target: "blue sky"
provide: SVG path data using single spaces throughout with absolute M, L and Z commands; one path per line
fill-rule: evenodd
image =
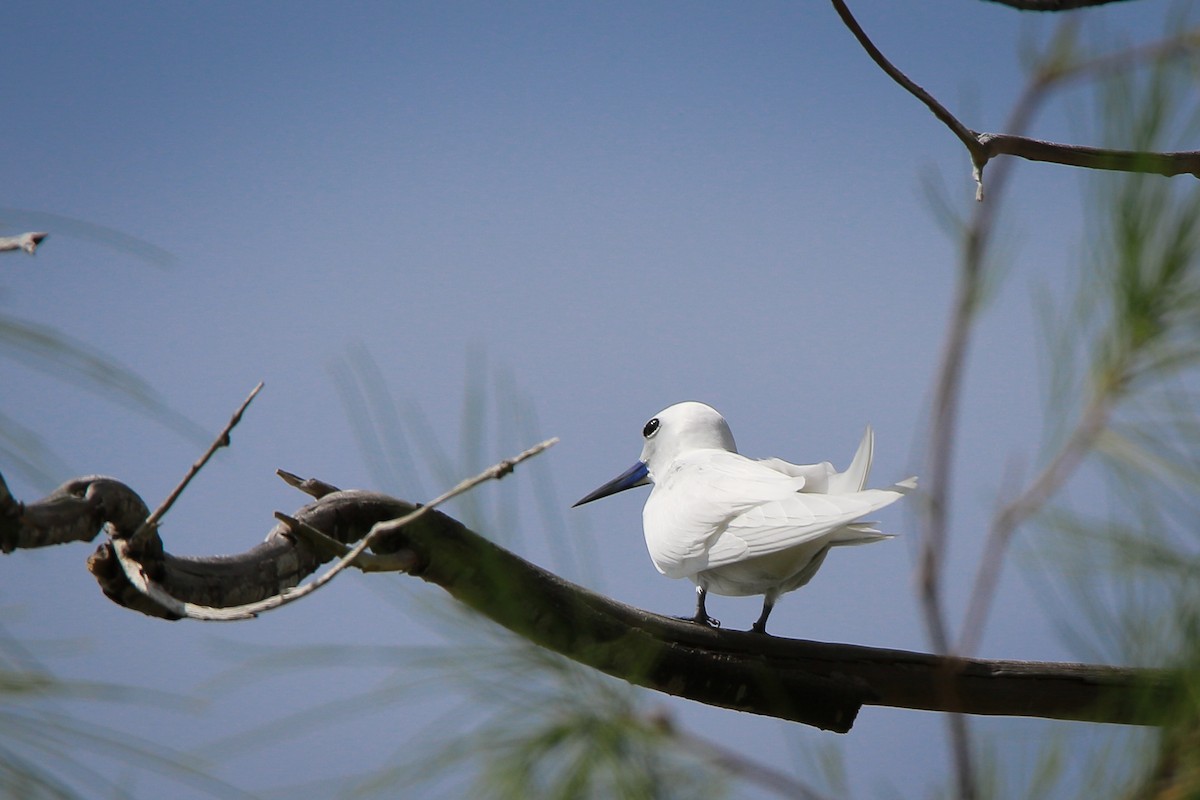
M 590 543 L 587 581 L 620 600 L 667 614 L 691 611 L 692 587 L 657 575 L 641 542 L 638 491 L 567 513 L 567 504 L 633 463 L 645 419 L 680 399 L 704 400 L 724 412 L 745 454 L 846 464 L 867 422 L 876 427 L 876 486 L 919 472 L 928 395 L 952 290 L 956 251 L 922 188 L 931 181 L 965 214 L 974 192 L 965 155 L 947 131 L 875 68 L 824 3 L 627 3 L 99 4 L 59 2 L 10 7 L 0 57 L 4 234 L 37 227 L 52 233 L 37 257 L 5 256 L 0 313 L 56 328 L 107 353 L 147 380 L 174 409 L 215 432 L 258 379 L 267 384 L 233 439 L 169 515 L 163 536 L 174 553 L 205 554 L 244 550 L 303 499 L 272 476 L 279 467 L 349 487 L 377 488 L 420 501 L 442 489 L 425 463 L 420 487 L 381 486 L 358 447 L 338 389 L 338 364 L 368 351 L 401 407 L 422 409 L 421 425 L 457 454 L 465 388 L 507 380 L 536 410 L 540 432 L 563 440 L 540 463 L 482 494 L 516 493 L 523 555 L 553 568 L 555 552 L 532 505 L 530 482 L 552 474 L 565 516 Z M 403 577 L 348 576 L 314 598 L 251 623 L 220 627 L 152 621 L 105 602 L 82 566 L 90 546 L 8 555 L 0 564 L 5 626 L 60 676 L 109 680 L 205 698 L 197 712 L 71 707 L 71 711 L 187 750 L 265 719 L 345 678 L 340 670 L 289 673 L 251 691 L 207 685 L 251 646 L 432 642 L 419 605 L 383 599 Z M 1079 264 L 1081 177 L 1067 168 L 1021 166 L 1001 229 L 1004 282 L 982 322 L 969 365 L 947 603 L 959 620 L 986 523 L 1007 468 L 1036 458 L 1044 400 L 1033 293 L 1062 290 Z M 1051 22 L 982 2 L 939 0 L 915 5 L 865 0 L 851 7 L 891 59 L 978 129 L 998 129 L 1022 83 L 1018 49 L 1045 36 Z M 129 483 L 154 505 L 199 454 L 198 444 L 128 408 L 4 358 L 0 411 L 43 436 L 74 474 L 105 473 Z M 782 600 L 772 619 L 775 634 L 910 649 L 927 647 L 912 586 L 915 520 L 899 506 L 880 515 L 899 540 L 833 555 L 811 586 Z M 857 794 L 923 796 L 946 776 L 940 721 L 933 714 L 865 709 L 853 734 L 841 738 L 654 697 L 702 735 L 726 734 L 747 752 L 783 764 L 833 741 L 844 750 Z M 253 792 L 378 767 L 415 722 L 382 712 L 215 764 L 213 773 Z M 981 654 L 1034 660 L 1075 658 L 1054 630 L 1062 610 L 1045 607 L 1011 561 Z M 1150 38 L 1168 4 L 1147 1 L 1094 14 L 1110 29 Z M 976 725 L 998 741 L 1056 742 L 1064 726 L 1015 720 Z M 1065 139 L 1088 127 L 1078 96 L 1037 120 L 1037 135 Z M 749 626 L 758 601 L 715 598 L 709 610 L 735 628 Z M 492 437 L 472 471 L 529 444 L 510 429 Z M 115 230 L 161 248 L 167 261 L 97 235 L 82 222 Z M 135 796 L 160 795 L 159 777 L 138 774 L 128 783 Z M 46 491 L 0 464 L 20 499 Z

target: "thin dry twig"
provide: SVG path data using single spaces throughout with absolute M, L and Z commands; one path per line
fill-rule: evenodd
M 7 251 L 22 250 L 30 255 L 35 254 L 37 248 L 48 235 L 46 232 L 27 232 L 14 236 L 10 236 L 0 237 L 0 252 Z
M 180 601 L 172 596 L 146 576 L 139 564 L 130 554 L 128 543 L 119 540 L 114 542 L 114 550 L 127 578 L 138 590 L 180 617 L 204 621 L 233 621 L 253 618 L 266 611 L 284 606 L 316 591 L 354 563 L 379 536 L 395 531 L 416 520 L 432 509 L 488 480 L 499 479 L 512 472 L 517 464 L 538 454 L 558 442 L 556 437 L 535 445 L 512 458 L 502 461 L 473 477 L 465 480 L 428 503 L 400 518 L 378 523 L 327 571 L 309 583 L 253 603 L 223 608 L 197 605 Z
M 160 521 L 173 505 L 191 481 L 207 463 L 219 449 L 230 446 L 230 435 L 232 430 L 240 421 L 245 411 L 263 387 L 264 383 L 260 381 L 252 390 L 227 423 L 205 453 L 192 465 L 187 473 L 162 503 L 152 512 L 130 538 L 135 542 L 156 531 Z

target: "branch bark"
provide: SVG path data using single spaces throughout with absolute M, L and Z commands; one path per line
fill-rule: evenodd
M 969 659 L 869 647 L 778 638 L 737 631 L 715 630 L 640 610 L 589 591 L 519 558 L 438 511 L 431 511 L 414 522 L 380 537 L 374 552 L 402 554 L 411 574 L 438 586 L 493 621 L 542 646 L 634 684 L 712 705 L 790 720 L 840 732 L 849 731 L 862 704 L 971 714 L 1025 716 L 1131 724 L 1153 724 L 1173 694 L 1170 672 L 1088 665 Z M 176 618 L 130 585 L 115 556 L 112 538 L 128 543 L 147 513 L 145 504 L 127 485 L 105 477 L 72 480 L 43 500 L 25 506 L 14 499 L 0 479 L 0 538 L 5 550 L 92 538 L 105 529 L 110 538 L 90 557 L 88 566 L 110 600 L 143 613 L 164 618 Z M 290 522 L 280 522 L 262 544 L 240 555 L 182 559 L 165 552 L 157 532 L 141 539 L 134 554 L 147 575 L 181 601 L 225 608 L 263 598 L 297 584 L 332 556 L 293 534 Z M 330 491 L 292 516 L 342 543 L 358 540 L 377 523 L 410 513 L 416 505 L 371 491 Z

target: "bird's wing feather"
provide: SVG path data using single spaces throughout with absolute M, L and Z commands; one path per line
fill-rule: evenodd
M 644 511 L 644 530 L 653 561 L 662 573 L 676 578 L 778 552 L 820 540 L 832 546 L 866 543 L 888 537 L 865 523 L 853 524 L 859 519 L 898 500 L 910 486 L 902 483 L 888 489 L 873 489 L 838 495 L 807 493 L 794 488 L 800 479 L 781 480 L 745 472 L 740 465 L 733 476 L 723 469 L 705 469 L 709 479 L 703 482 L 694 478 L 680 481 L 677 489 L 652 495 Z
M 824 540 L 831 545 L 844 545 L 864 543 L 886 537 L 866 524 L 852 525 L 856 520 L 890 504 L 903 495 L 900 491 L 888 489 L 874 489 L 840 495 L 822 495 L 801 492 L 780 500 L 771 501 L 748 510 L 730 521 L 709 548 L 706 569 L 761 556 L 765 556 L 818 540 Z
M 671 577 L 683 577 L 705 568 L 709 547 L 732 520 L 760 505 L 793 496 L 805 486 L 805 478 L 788 475 L 735 453 L 718 450 L 695 450 L 675 460 L 662 475 L 655 476 L 655 486 L 643 510 L 643 527 L 652 559 L 661 572 Z
M 655 486 L 643 510 L 643 525 L 649 553 L 660 572 L 672 578 L 688 577 L 701 571 L 777 552 L 825 538 L 829 545 L 851 545 L 888 538 L 865 523 L 851 524 L 863 517 L 894 502 L 915 485 L 915 478 L 886 488 L 832 494 L 809 492 L 806 478 L 776 469 L 773 460 L 755 461 L 734 453 L 717 450 L 696 450 L 675 459 L 663 475 L 655 476 Z M 861 485 L 870 466 L 873 437 L 869 428 L 848 471 L 832 475 L 833 479 L 846 478 L 846 485 Z

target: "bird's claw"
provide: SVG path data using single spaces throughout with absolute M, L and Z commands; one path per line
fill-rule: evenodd
M 721 625 L 720 621 L 705 614 L 697 613 L 697 615 L 685 617 L 677 617 L 677 619 L 705 626 L 710 628 L 719 629 Z

